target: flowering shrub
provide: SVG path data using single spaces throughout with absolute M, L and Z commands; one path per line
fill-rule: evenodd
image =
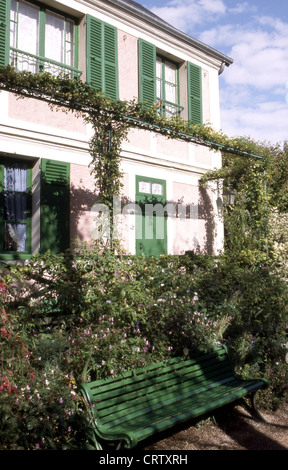
M 42 257 L 35 255 L 28 264 L 1 267 L 0 307 L 0 449 L 41 449 L 88 448 L 86 433 L 86 412 L 78 393 L 79 384 L 84 381 L 118 375 L 127 370 L 140 367 L 176 355 L 206 350 L 221 342 L 228 344 L 238 370 L 246 377 L 264 375 L 270 380 L 271 386 L 262 396 L 262 405 L 276 407 L 287 394 L 287 366 L 282 344 L 286 342 L 288 292 L 286 282 L 271 270 L 260 268 L 256 270 L 230 263 L 224 256 L 216 260 L 207 256 L 188 256 L 151 258 L 147 259 L 123 255 L 120 250 L 116 253 L 98 241 L 92 245 L 82 244 L 74 251 L 57 257 L 48 253 Z

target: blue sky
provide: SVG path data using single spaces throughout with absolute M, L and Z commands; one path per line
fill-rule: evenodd
M 231 57 L 235 62 L 219 77 L 221 116 L 221 130 L 230 137 L 235 136 L 243 136 L 250 137 L 255 140 L 274 144 L 288 141 L 288 2 L 284 0 L 253 0 L 247 1 L 215 0 L 137 0 L 144 6 L 148 8 L 177 28 Z

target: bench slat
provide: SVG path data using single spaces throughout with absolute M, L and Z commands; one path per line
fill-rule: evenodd
M 144 399 L 137 410 L 137 403 L 134 407 L 130 407 L 130 411 L 126 409 L 106 416 L 106 419 L 101 417 L 101 422 L 103 425 L 108 423 L 112 426 L 122 423 L 148 413 L 153 416 L 158 409 L 160 410 L 164 407 L 178 407 L 177 405 L 181 406 L 188 398 L 191 408 L 191 399 L 193 396 L 193 404 L 197 402 L 197 398 L 203 401 L 203 393 L 205 390 L 205 400 L 210 400 L 213 394 L 217 393 L 214 389 L 218 388 L 222 385 L 232 380 L 231 377 L 224 379 L 220 382 L 210 384 L 208 388 L 207 384 L 195 390 L 189 390 L 183 391 L 178 388 L 178 398 L 175 395 L 171 396 L 168 391 L 165 397 L 160 400 L 152 396 L 151 399 L 147 398 L 145 403 Z M 212 391 L 210 395 L 208 394 L 208 390 Z M 118 419 L 117 416 L 121 416 Z
M 111 392 L 112 389 L 123 385 L 123 381 L 126 380 L 127 385 L 130 383 L 134 384 L 140 382 L 144 379 L 152 378 L 153 376 L 158 377 L 159 375 L 163 375 L 170 371 L 182 369 L 188 366 L 197 368 L 202 370 L 210 364 L 210 365 L 215 362 L 219 365 L 221 360 L 229 362 L 223 351 L 223 353 L 218 355 L 217 352 L 204 356 L 200 356 L 198 361 L 192 359 L 179 361 L 179 358 L 173 358 L 169 364 L 164 362 L 150 365 L 146 369 L 139 369 L 136 376 L 133 370 L 120 375 L 115 378 L 106 378 L 90 384 L 90 393 L 93 393 L 94 388 L 101 388 L 101 390 L 105 391 L 105 386 L 107 387 L 107 391 Z
M 139 407 L 131 408 L 131 411 L 127 410 L 125 412 L 117 413 L 111 415 L 105 419 L 101 419 L 101 425 L 113 428 L 114 426 L 122 428 L 126 428 L 128 422 L 137 418 L 136 422 L 140 422 L 140 416 L 149 417 L 147 422 L 151 422 L 158 413 L 163 414 L 163 408 L 165 408 L 165 414 L 170 408 L 174 412 L 175 410 L 179 411 L 185 409 L 191 409 L 205 404 L 209 404 L 211 400 L 214 400 L 220 396 L 227 397 L 232 393 L 239 389 L 243 390 L 243 383 L 239 384 L 238 380 L 228 379 L 218 384 L 214 384 L 208 389 L 205 387 L 198 391 L 186 391 L 186 393 L 179 394 L 178 401 L 174 397 L 170 398 L 167 394 L 167 398 L 161 402 L 157 399 L 149 400 Z M 256 383 L 252 382 L 249 386 L 251 390 L 255 388 Z M 133 426 L 130 422 L 128 427 Z M 193 402 L 190 401 L 193 396 Z M 245 385 L 247 387 L 246 382 Z
M 106 384 L 95 385 L 91 388 L 87 387 L 89 390 L 90 396 L 99 400 L 105 400 L 106 397 L 110 399 L 113 397 L 123 393 L 123 389 L 125 386 L 125 393 L 133 392 L 135 390 L 139 391 L 140 389 L 144 388 L 148 385 L 164 382 L 174 377 L 176 381 L 187 379 L 188 375 L 194 374 L 195 377 L 204 375 L 210 371 L 215 370 L 215 362 L 210 362 L 206 361 L 205 368 L 199 366 L 199 364 L 195 364 L 189 365 L 189 361 L 184 362 L 176 368 L 166 367 L 165 370 L 152 375 L 150 373 L 138 375 L 132 378 L 123 377 L 119 377 L 115 379 L 106 379 Z M 219 375 L 221 370 L 228 367 L 231 371 L 230 363 L 226 360 L 221 363 L 217 361 L 217 370 L 219 370 Z
M 154 384 L 142 390 L 136 390 L 132 393 L 126 394 L 125 388 L 120 396 L 115 397 L 110 400 L 100 401 L 97 405 L 97 416 L 100 417 L 108 413 L 121 412 L 130 407 L 134 408 L 137 403 L 141 407 L 141 403 L 146 401 L 148 397 L 152 396 L 152 399 L 159 400 L 165 399 L 168 395 L 178 398 L 180 391 L 186 392 L 185 390 L 195 391 L 195 393 L 201 393 L 203 386 L 207 389 L 212 380 L 212 384 L 231 377 L 231 371 L 228 369 L 220 375 L 217 371 L 211 372 L 209 377 L 201 376 L 198 382 L 192 380 L 188 380 L 177 385 L 177 379 L 164 383 L 158 384 L 158 387 Z
M 241 388 L 232 393 L 227 396 L 221 396 L 214 400 L 209 402 L 191 409 L 183 411 L 182 413 L 175 413 L 167 417 L 163 418 L 163 414 L 158 421 L 154 422 L 150 420 L 150 423 L 146 423 L 146 425 L 139 430 L 138 429 L 132 430 L 127 431 L 127 435 L 134 441 L 142 440 L 155 434 L 168 429 L 176 425 L 187 421 L 193 418 L 204 415 L 227 404 L 232 403 L 243 396 L 243 389 Z M 250 391 L 248 388 L 247 393 Z
M 81 392 L 88 405 L 90 411 L 95 420 L 92 420 L 95 434 L 100 439 L 125 442 L 125 447 L 133 447 L 140 441 L 158 432 L 165 430 L 174 425 L 204 414 L 255 392 L 266 385 L 265 380 L 241 380 L 234 372 L 226 348 L 224 347 L 196 358 L 180 360 L 176 358 L 146 367 L 133 372 L 127 372 L 118 377 L 99 380 L 91 383 L 82 384 Z
M 160 408 L 152 413 L 140 416 L 136 419 L 131 417 L 131 420 L 127 420 L 125 423 L 114 427 L 110 425 L 106 427 L 102 427 L 104 433 L 106 430 L 110 433 L 127 433 L 127 435 L 133 433 L 139 429 L 141 429 L 141 433 L 144 428 L 149 428 L 151 433 L 151 428 L 153 428 L 155 432 L 159 432 L 162 421 L 166 423 L 163 429 L 167 429 L 167 423 L 174 424 L 179 423 L 179 414 L 181 422 L 181 415 L 192 418 L 208 412 L 212 409 L 216 409 L 216 408 L 232 402 L 243 395 L 243 388 L 239 386 L 232 390 L 220 391 L 211 396 L 209 401 L 201 402 L 201 399 L 191 407 L 191 402 L 189 407 L 189 401 L 185 404 L 179 402 L 178 406 L 162 409 Z M 246 392 L 253 390 L 253 386 L 251 386 L 246 388 Z

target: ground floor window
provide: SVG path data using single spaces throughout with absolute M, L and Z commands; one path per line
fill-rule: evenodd
M 65 251 L 70 245 L 70 164 L 66 162 L 60 162 L 56 160 L 38 159 L 16 160 L 12 156 L 6 155 L 0 158 L 0 260 L 8 260 L 27 259 L 36 251 L 43 253 L 49 250 L 53 253 L 60 253 Z
M 27 163 L 19 162 L 9 162 L 4 160 L 0 165 L 0 182 L 2 203 L 1 204 L 1 227 L 0 232 L 1 252 L 4 253 L 25 253 L 30 252 L 31 248 L 31 169 Z

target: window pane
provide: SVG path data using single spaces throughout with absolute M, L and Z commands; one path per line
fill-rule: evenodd
M 4 216 L 5 220 L 14 221 L 25 221 L 27 217 L 27 197 L 26 193 L 4 193 Z
M 162 78 L 162 61 L 159 59 L 157 59 L 156 62 L 156 77 L 161 78 Z
M 162 97 L 162 62 L 158 59 L 157 58 L 156 65 L 156 95 L 158 99 L 161 99 Z
M 71 20 L 66 20 L 66 65 L 68 65 L 73 66 L 74 46 L 74 34 L 73 36 L 74 30 L 74 24 Z
M 11 0 L 10 20 L 10 46 L 16 48 L 17 46 L 17 4 L 16 0 Z
M 146 193 L 150 193 L 151 191 L 151 189 L 150 182 L 143 181 L 139 181 L 139 192 Z
M 4 190 L 13 191 L 25 191 L 26 193 L 27 187 L 27 166 L 24 164 L 15 165 L 17 164 L 10 164 L 5 166 L 4 173 Z
M 165 65 L 165 80 L 174 84 L 176 84 L 176 65 L 168 62 L 166 62 Z
M 25 70 L 33 73 L 37 72 L 37 63 L 33 55 L 39 55 L 39 18 L 40 10 L 35 6 L 22 1 L 11 0 L 10 21 L 10 47 L 18 50 L 17 51 L 10 49 L 10 64 L 15 67 L 17 71 L 21 71 Z M 33 54 L 31 56 L 27 54 Z
M 16 47 L 21 50 L 32 54 L 37 55 L 39 43 L 38 44 L 39 30 L 39 8 L 23 2 L 19 2 L 18 21 L 18 42 Z
M 4 251 L 13 251 L 22 252 L 26 251 L 26 225 L 22 224 L 18 224 L 4 223 Z
M 152 194 L 157 195 L 163 195 L 163 185 L 160 183 L 152 183 Z
M 173 63 L 166 62 L 165 65 L 165 91 L 166 101 L 173 102 L 171 103 L 176 103 L 177 99 L 176 98 L 176 67 Z
M 46 13 L 45 38 L 45 56 L 50 59 L 54 60 L 58 62 L 64 63 L 65 39 L 65 18 L 50 12 Z
M 27 216 L 27 166 L 24 164 L 8 164 L 4 169 L 4 239 L 4 245 L 3 247 L 5 251 L 26 251 L 26 223 L 18 223 L 21 222 L 26 222 Z
M 166 101 L 173 102 L 171 103 L 176 103 L 176 88 L 175 86 L 168 83 L 166 83 L 165 89 Z

